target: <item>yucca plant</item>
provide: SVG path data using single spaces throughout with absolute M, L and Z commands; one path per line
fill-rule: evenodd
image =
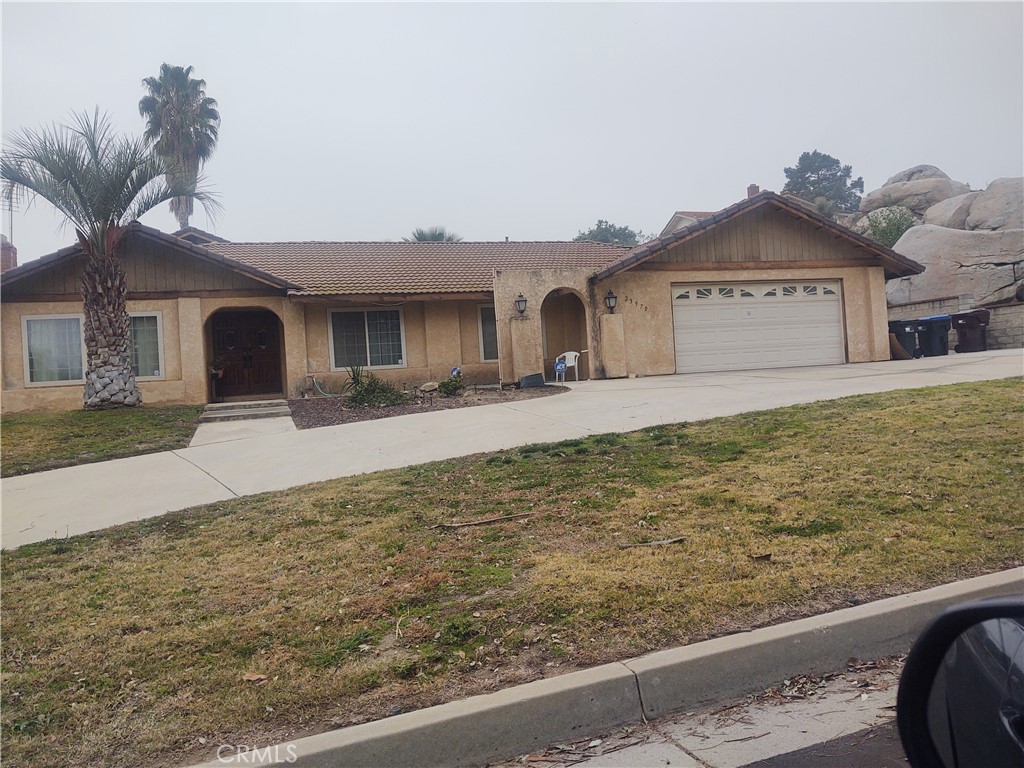
M 84 256 L 81 278 L 87 362 L 83 400 L 85 408 L 141 405 L 130 358 L 130 321 L 126 310 L 127 280 L 120 256 L 122 235 L 126 226 L 153 208 L 178 196 L 200 201 L 211 214 L 218 207 L 210 194 L 172 174 L 177 169 L 153 153 L 144 140 L 115 134 L 107 117 L 96 110 L 91 118 L 86 112 L 73 114 L 70 124 L 56 124 L 36 130 L 25 129 L 8 138 L 0 162 L 3 199 L 8 202 L 22 193 L 46 200 L 73 225 Z

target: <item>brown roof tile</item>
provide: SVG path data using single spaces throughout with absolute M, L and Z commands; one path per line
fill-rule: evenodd
M 566 268 L 586 268 L 596 270 L 618 260 L 630 250 L 626 247 L 590 242 L 266 242 L 214 242 L 204 245 L 210 251 L 302 286 L 297 295 L 346 295 L 385 294 L 394 295 L 463 292 L 488 292 L 493 290 L 493 269 Z

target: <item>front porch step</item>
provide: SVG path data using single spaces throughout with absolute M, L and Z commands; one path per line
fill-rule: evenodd
M 199 423 L 206 423 L 281 417 L 291 417 L 291 411 L 285 400 L 268 400 L 264 401 L 237 402 L 233 403 L 216 403 L 207 405 L 199 419 Z
M 229 402 L 211 403 L 205 406 L 204 413 L 212 412 L 222 410 L 236 410 L 271 407 L 287 407 L 287 400 L 281 399 L 267 399 L 265 400 L 260 400 Z

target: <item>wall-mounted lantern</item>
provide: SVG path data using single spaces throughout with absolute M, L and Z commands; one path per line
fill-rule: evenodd
M 515 307 L 519 314 L 522 315 L 525 313 L 527 304 L 527 299 L 520 293 L 514 300 Z
M 613 313 L 617 304 L 617 297 L 612 290 L 609 290 L 605 298 L 605 303 L 610 312 Z

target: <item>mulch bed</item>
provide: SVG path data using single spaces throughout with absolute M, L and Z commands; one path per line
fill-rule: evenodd
M 471 387 L 452 397 L 445 397 L 436 392 L 410 404 L 380 407 L 345 408 L 343 398 L 319 397 L 289 400 L 293 421 L 298 429 L 307 429 L 426 412 L 493 404 L 500 404 L 549 396 L 567 392 L 568 388 L 556 386 L 546 386 L 526 389 L 475 389 Z

